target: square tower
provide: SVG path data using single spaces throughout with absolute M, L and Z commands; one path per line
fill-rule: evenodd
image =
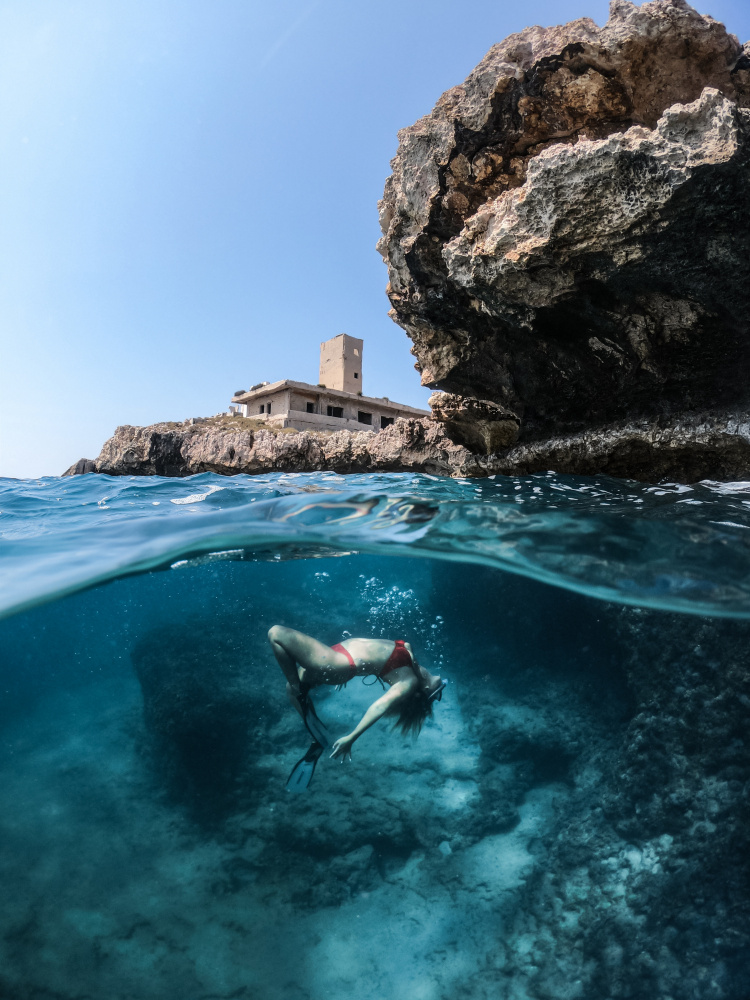
M 320 358 L 319 383 L 329 388 L 354 393 L 362 393 L 362 361 L 363 341 L 345 334 L 341 334 L 320 344 Z

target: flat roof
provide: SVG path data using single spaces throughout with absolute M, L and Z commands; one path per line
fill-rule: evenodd
M 288 380 L 281 380 L 246 392 L 237 394 L 232 397 L 231 403 L 245 403 L 256 400 L 284 389 L 296 389 L 309 394 L 320 396 L 336 397 L 346 400 L 387 409 L 400 410 L 420 415 L 429 416 L 431 411 L 421 409 L 398 403 L 384 397 L 368 397 L 354 393 Z

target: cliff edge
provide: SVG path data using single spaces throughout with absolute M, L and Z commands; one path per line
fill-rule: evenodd
M 604 28 L 585 18 L 556 28 L 530 28 L 493 47 L 464 83 L 445 93 L 430 114 L 402 132 L 380 207 L 383 236 L 378 246 L 388 266 L 391 315 L 409 334 L 424 384 L 448 392 L 430 401 L 453 440 L 487 454 L 584 432 L 615 441 L 620 425 L 644 421 L 679 428 L 705 418 L 717 428 L 726 412 L 750 413 L 750 386 L 745 375 L 750 357 L 750 52 L 718 22 L 697 13 L 685 0 L 655 0 L 639 7 L 625 0 L 613 0 Z M 630 475 L 626 452 L 620 453 L 621 474 Z
M 234 416 L 192 419 L 181 423 L 160 423 L 146 427 L 120 426 L 105 444 L 96 460 L 82 459 L 63 474 L 70 475 L 92 472 L 114 475 L 153 475 L 182 477 L 204 472 L 227 475 L 328 470 L 344 473 L 379 471 L 419 471 L 441 475 L 454 474 L 465 467 L 473 467 L 477 462 L 469 451 L 449 440 L 441 426 L 429 420 L 401 419 L 380 432 L 322 432 L 269 429 L 250 419 Z

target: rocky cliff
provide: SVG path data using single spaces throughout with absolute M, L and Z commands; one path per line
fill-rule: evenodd
M 479 452 L 500 452 L 512 446 L 588 431 L 602 441 L 614 433 L 607 450 L 623 475 L 630 471 L 627 455 L 617 444 L 623 424 L 645 420 L 679 428 L 704 413 L 718 429 L 728 408 L 741 413 L 750 409 L 748 384 L 750 280 L 750 57 L 733 35 L 680 0 L 655 0 L 640 7 L 625 0 L 612 0 L 609 22 L 601 29 L 586 18 L 557 28 L 530 28 L 494 46 L 464 83 L 443 95 L 430 115 L 403 131 L 381 206 L 382 240 L 378 246 L 388 265 L 392 316 L 409 334 L 424 384 L 449 392 L 451 398 L 434 397 L 434 411 L 453 439 Z
M 183 423 L 161 423 L 146 427 L 121 426 L 105 444 L 96 460 L 82 459 L 63 474 L 68 475 L 96 472 L 111 475 L 140 475 L 185 476 L 203 472 L 224 474 L 329 470 L 343 473 L 371 471 L 399 471 L 412 470 L 445 475 L 473 469 L 478 462 L 466 448 L 455 444 L 446 436 L 442 427 L 431 420 L 399 419 L 393 425 L 377 433 L 341 431 L 334 433 L 268 429 L 240 416 L 187 420 Z
M 740 479 L 750 474 L 750 419 L 746 416 L 725 414 L 719 417 L 701 414 L 677 421 L 666 419 L 623 422 L 609 427 L 522 443 L 484 455 L 450 439 L 444 424 L 428 419 L 401 419 L 379 433 L 320 433 L 288 430 L 278 433 L 252 426 L 253 421 L 237 418 L 212 418 L 140 427 L 121 426 L 105 444 L 97 460 L 81 459 L 63 474 L 82 474 L 187 476 L 207 471 L 225 475 L 327 470 L 345 473 L 410 471 L 449 476 L 476 476 L 525 474 L 549 470 L 586 475 L 600 473 L 649 481 L 667 479 L 691 483 L 705 478 Z M 458 427 L 471 445 L 496 432 L 497 426 L 487 419 L 487 405 L 469 410 L 474 422 Z

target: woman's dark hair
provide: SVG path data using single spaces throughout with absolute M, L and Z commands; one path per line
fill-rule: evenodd
M 416 669 L 417 685 L 407 696 L 399 700 L 392 711 L 395 718 L 393 729 L 400 729 L 404 735 L 413 735 L 418 736 L 425 721 L 433 715 L 434 701 L 430 699 L 430 692 L 427 685 Z

